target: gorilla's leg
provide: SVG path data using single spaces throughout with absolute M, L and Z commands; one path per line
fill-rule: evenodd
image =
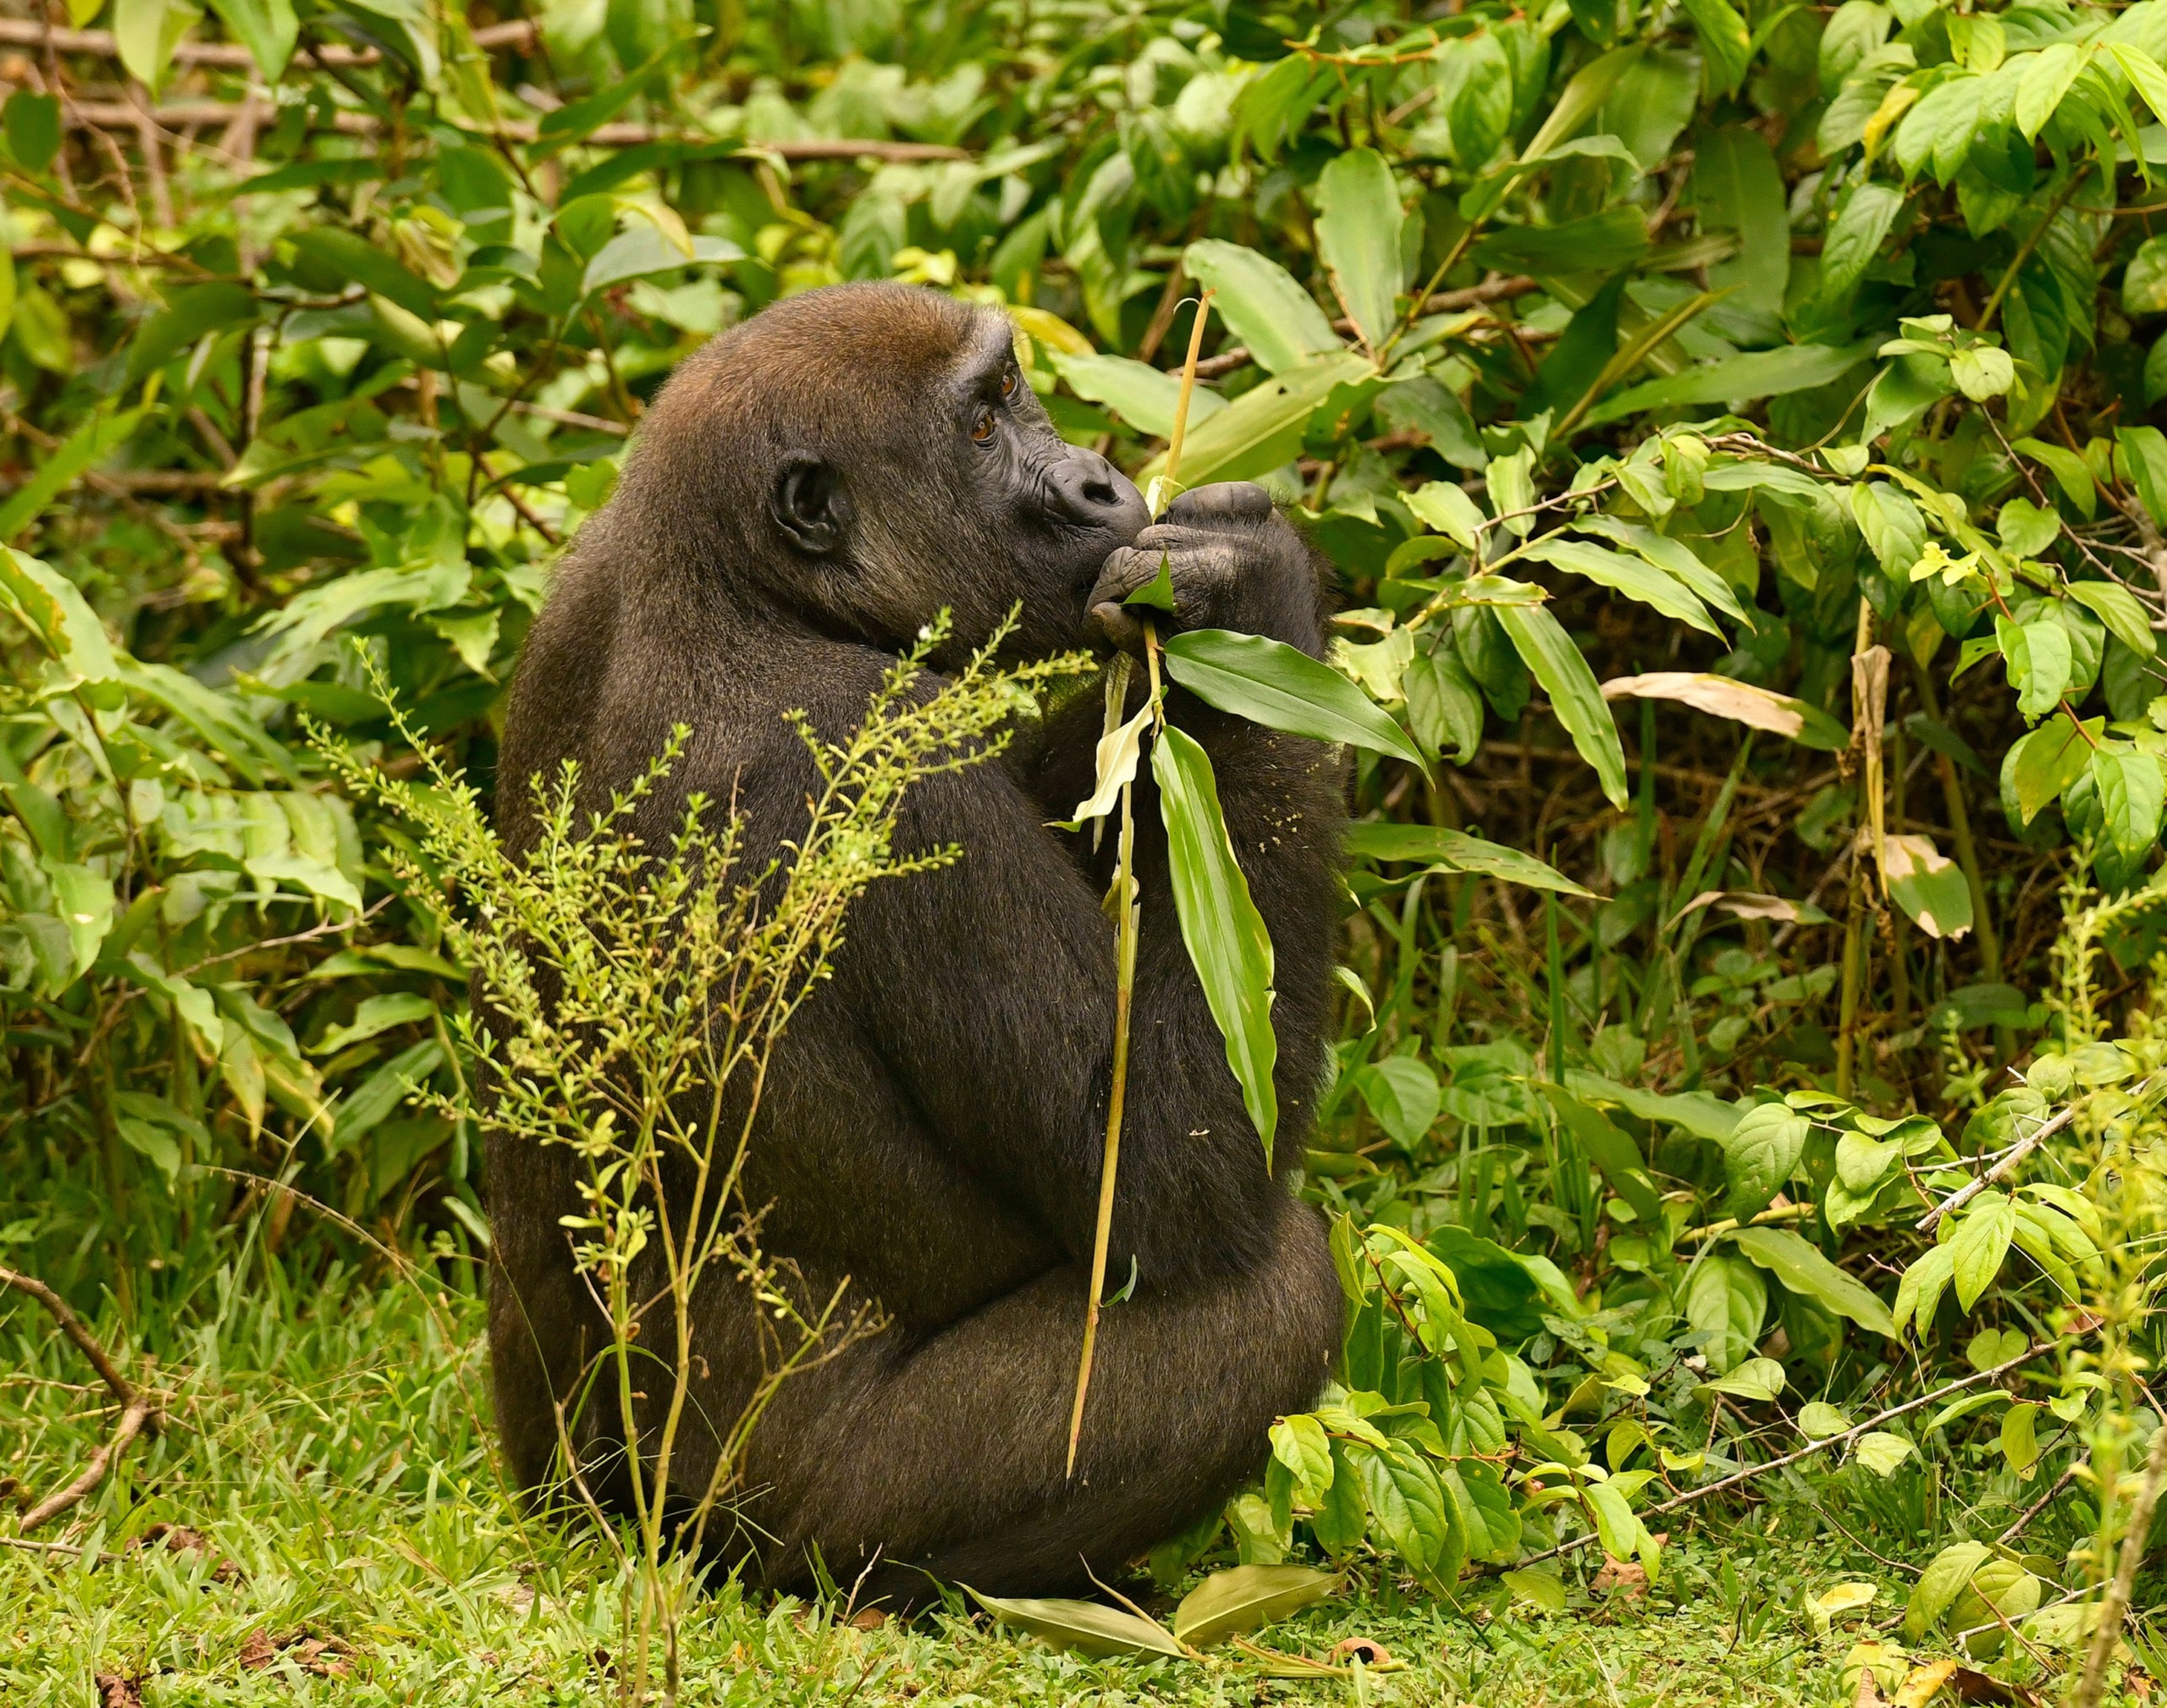
M 914 1344 L 878 1342 L 786 1386 L 754 1439 L 753 1483 L 770 1487 L 758 1518 L 775 1539 L 764 1551 L 768 1580 L 779 1588 L 805 1584 L 813 1548 L 842 1588 L 863 1579 L 858 1600 L 899 1606 L 929 1599 L 931 1576 L 1003 1595 L 1041 1595 L 1085 1589 L 1091 1572 L 1103 1578 L 1223 1500 L 1260 1466 L 1271 1420 L 1310 1403 L 1326 1379 L 1343 1331 L 1341 1293 L 1315 1211 L 1288 1198 L 1270 1264 L 1171 1295 L 1146 1293 L 1103 1314 L 1075 1478 L 1063 1472 L 1088 1278 L 1067 1264 Z

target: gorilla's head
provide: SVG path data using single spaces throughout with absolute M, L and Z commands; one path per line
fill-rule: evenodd
M 1020 603 L 1017 648 L 1044 652 L 1083 641 L 1084 601 L 1108 554 L 1132 541 L 1149 519 L 1136 487 L 1101 456 L 1062 441 L 1019 372 L 1007 317 L 919 288 L 875 283 L 819 289 L 772 306 L 684 362 L 646 417 L 626 476 L 627 510 L 682 530 L 679 559 L 729 577 L 741 591 L 839 635 L 891 649 L 904 647 L 943 606 L 955 613 L 954 648 L 974 645 Z

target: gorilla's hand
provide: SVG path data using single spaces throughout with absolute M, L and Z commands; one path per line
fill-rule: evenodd
M 1197 488 L 1177 497 L 1161 521 L 1143 530 L 1133 543 L 1111 554 L 1086 603 L 1093 633 L 1124 652 L 1141 653 L 1146 618 L 1163 631 L 1212 626 L 1265 635 L 1318 655 L 1323 645 L 1316 575 L 1307 545 L 1276 511 L 1265 489 L 1251 482 L 1224 482 Z M 1171 616 L 1144 607 L 1124 608 L 1122 601 L 1155 581 L 1162 559 L 1167 565 L 1176 607 Z

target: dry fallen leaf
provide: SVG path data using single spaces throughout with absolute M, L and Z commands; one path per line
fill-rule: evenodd
M 140 1679 L 102 1673 L 95 1676 L 95 1683 L 98 1694 L 98 1708 L 142 1708 Z
M 1636 1562 L 1622 1562 L 1606 1556 L 1604 1565 L 1598 1571 L 1591 1584 L 1591 1593 L 1599 1595 L 1619 1591 L 1629 1597 L 1645 1594 L 1647 1580 L 1646 1568 Z
M 1957 1670 L 1958 1663 L 1952 1658 L 1916 1666 L 1905 1678 L 1894 1700 L 1894 1708 L 1923 1708 Z
M 1886 1700 L 1881 1694 L 1878 1681 L 1871 1667 L 1861 1670 L 1851 1708 L 1885 1708 Z
M 1332 1659 L 1339 1664 L 1359 1661 L 1365 1667 L 1376 1667 L 1390 1663 L 1392 1657 L 1385 1646 L 1370 1639 L 1360 1637 L 1349 1637 L 1339 1640 L 1330 1651 Z
M 283 1657 L 303 1670 L 323 1678 L 343 1678 L 351 1675 L 353 1649 L 340 1638 L 312 1638 L 301 1629 L 277 1639 L 259 1627 L 244 1639 L 238 1659 L 241 1667 L 255 1670 L 267 1669 Z
M 870 1631 L 878 1629 L 888 1622 L 889 1616 L 883 1609 L 869 1608 L 857 1612 L 848 1622 L 852 1628 L 862 1631 Z

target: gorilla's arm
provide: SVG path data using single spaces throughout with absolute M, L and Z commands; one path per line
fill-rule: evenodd
M 1089 832 L 1065 839 L 1044 821 L 1068 813 L 1090 785 L 1069 730 L 1050 730 L 1038 786 L 1026 790 L 1003 768 L 987 766 L 922 785 L 905 810 L 900 846 L 960 843 L 964 857 L 951 869 L 874 889 L 855 906 L 841 976 L 882 1054 L 945 1140 L 1012 1200 L 1027 1205 L 1072 1257 L 1088 1254 L 1093 1236 L 1111 1070 L 1114 987 L 1113 928 L 1100 904 L 1112 870 L 1113 826 L 1091 858 Z M 1134 791 L 1142 919 L 1111 1264 L 1117 1275 L 1134 1254 L 1144 1284 L 1249 1267 L 1265 1259 L 1279 1198 L 1180 934 L 1170 889 L 1158 802 L 1147 766 Z M 1262 730 L 1173 691 L 1166 709 L 1210 754 L 1229 835 L 1274 943 L 1280 1164 L 1298 1160 L 1325 1056 L 1341 792 L 1338 762 L 1324 745 Z M 1123 565 L 1148 582 L 1166 554 L 1177 587 L 1177 625 L 1207 620 L 1321 650 L 1315 583 L 1305 548 L 1263 504 L 1264 518 L 1179 507 L 1141 543 L 1150 567 Z M 1095 707 L 1085 702 L 1070 714 L 1095 725 Z

